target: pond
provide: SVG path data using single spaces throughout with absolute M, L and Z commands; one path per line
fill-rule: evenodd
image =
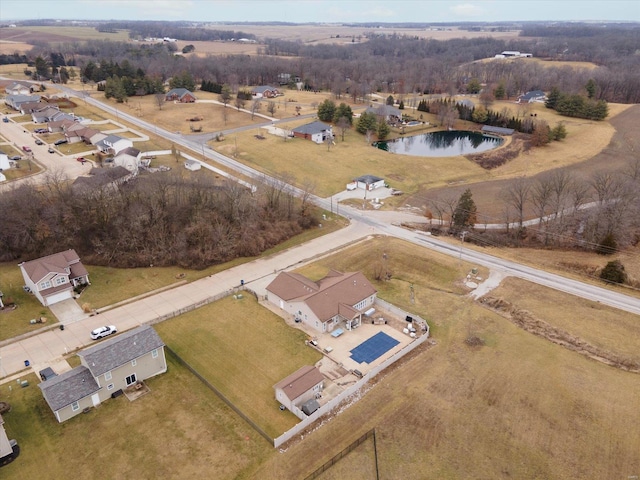
M 501 145 L 504 140 L 499 137 L 487 135 L 477 132 L 454 130 L 456 131 L 443 131 L 404 137 L 387 141 L 375 142 L 374 147 L 393 153 L 417 156 L 440 157 L 454 156 L 479 153 L 493 149 Z

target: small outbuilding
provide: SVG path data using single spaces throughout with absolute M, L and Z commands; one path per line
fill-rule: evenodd
M 201 163 L 197 161 L 189 160 L 184 163 L 185 168 L 188 170 L 192 171 L 196 171 L 201 169 Z
M 302 138 L 310 140 L 318 144 L 322 144 L 328 137 L 333 138 L 332 126 L 319 121 L 315 121 L 310 123 L 297 127 L 292 130 L 293 136 L 297 138 Z
M 373 175 L 364 175 L 354 179 L 353 181 L 356 185 L 356 187 L 367 191 L 371 191 L 385 186 L 385 182 L 384 179 Z

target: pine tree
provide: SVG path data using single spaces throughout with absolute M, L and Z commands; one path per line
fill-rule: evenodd
M 472 193 L 470 189 L 466 189 L 458 200 L 453 216 L 453 225 L 455 230 L 458 231 L 464 228 L 473 228 L 477 220 L 477 208 L 472 197 Z

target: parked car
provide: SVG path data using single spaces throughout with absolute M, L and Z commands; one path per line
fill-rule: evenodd
M 36 139 L 35 142 L 36 145 L 43 145 L 43 143 L 40 139 Z
M 55 140 L 54 145 L 57 145 L 55 146 L 60 145 L 67 143 L 67 140 L 65 139 L 60 139 L 56 141 Z
M 8 117 L 3 117 L 3 121 L 4 123 L 8 123 L 9 121 Z
M 22 149 L 24 152 L 30 152 L 32 151 L 30 147 L 26 146 L 23 146 Z
M 79 157 L 76 159 L 79 163 L 80 161 L 83 165 L 87 160 L 83 157 Z
M 21 160 L 22 157 L 18 155 L 10 157 L 10 160 L 17 161 Z
M 117 330 L 115 326 L 111 325 L 112 326 L 105 326 L 97 328 L 92 331 L 91 332 L 91 337 L 94 341 L 95 340 L 117 333 Z
M 51 367 L 46 367 L 46 368 L 40 371 L 39 374 L 42 381 L 47 381 L 48 379 L 56 377 L 57 375 L 53 370 Z
M 34 130 L 34 133 L 40 134 L 44 133 L 48 133 L 48 129 L 43 128 L 39 128 Z
M 55 150 L 51 147 L 48 148 L 48 153 L 52 154 L 55 153 Z

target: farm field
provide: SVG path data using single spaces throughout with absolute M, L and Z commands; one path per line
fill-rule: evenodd
M 302 331 L 290 328 L 281 318 L 260 305 L 254 297 L 245 292 L 242 298 L 227 297 L 219 301 L 162 323 L 156 326 L 157 331 L 170 348 L 224 394 L 233 403 L 269 435 L 274 438 L 291 428 L 299 421 L 291 412 L 278 410 L 279 404 L 275 398 L 273 385 L 305 365 L 313 365 L 322 358 L 322 354 L 304 344 L 308 336 Z

